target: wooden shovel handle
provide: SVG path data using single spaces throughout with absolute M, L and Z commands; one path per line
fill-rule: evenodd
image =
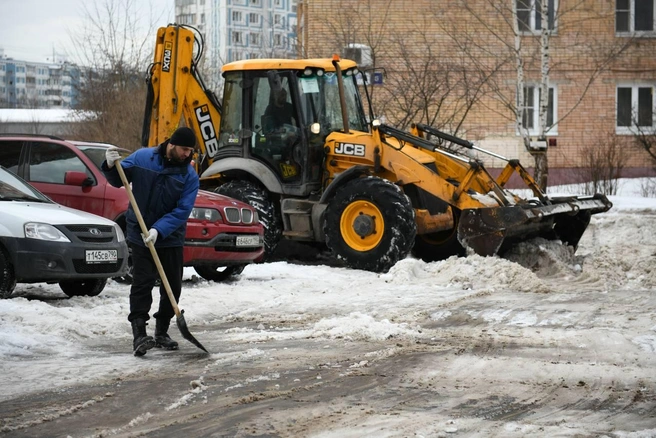
M 173 309 L 177 318 L 180 318 L 181 313 L 171 289 L 169 282 L 162 266 L 156 250 L 152 242 L 148 242 L 147 245 L 150 250 L 151 254 L 156 265 L 162 282 L 164 286 Z M 143 235 L 147 237 L 149 233 L 142 216 L 124 171 L 121 165 L 121 160 L 116 160 L 115 165 L 125 188 L 141 229 Z

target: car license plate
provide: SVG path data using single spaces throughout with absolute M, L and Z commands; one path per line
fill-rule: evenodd
M 244 235 L 240 236 L 236 236 L 236 246 L 240 247 L 245 246 L 259 246 L 260 244 L 260 240 L 258 235 Z
M 117 261 L 117 250 L 86 250 L 86 263 L 90 264 L 101 263 L 113 263 Z

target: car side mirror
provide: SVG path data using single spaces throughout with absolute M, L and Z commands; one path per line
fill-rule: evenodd
M 74 171 L 66 171 L 64 179 L 64 184 L 69 185 L 84 187 L 93 185 L 93 179 L 87 176 L 86 172 Z

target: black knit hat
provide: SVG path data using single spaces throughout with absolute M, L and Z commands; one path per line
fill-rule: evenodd
M 196 138 L 193 130 L 187 127 L 180 127 L 174 132 L 169 141 L 169 145 L 170 144 L 177 146 L 194 148 L 196 145 Z

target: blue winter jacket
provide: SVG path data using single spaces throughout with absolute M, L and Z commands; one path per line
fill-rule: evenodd
M 139 149 L 120 162 L 132 189 L 134 196 L 147 229 L 154 228 L 159 232 L 155 247 L 175 247 L 184 245 L 187 221 L 195 202 L 199 186 L 199 177 L 189 162 L 177 164 L 165 158 L 168 141 L 159 146 Z M 131 204 L 126 214 L 127 232 L 127 240 L 135 245 L 145 246 L 142 237 L 141 229 Z M 110 184 L 116 187 L 124 186 L 115 165 L 109 169 L 105 160 L 102 164 L 102 169 Z

